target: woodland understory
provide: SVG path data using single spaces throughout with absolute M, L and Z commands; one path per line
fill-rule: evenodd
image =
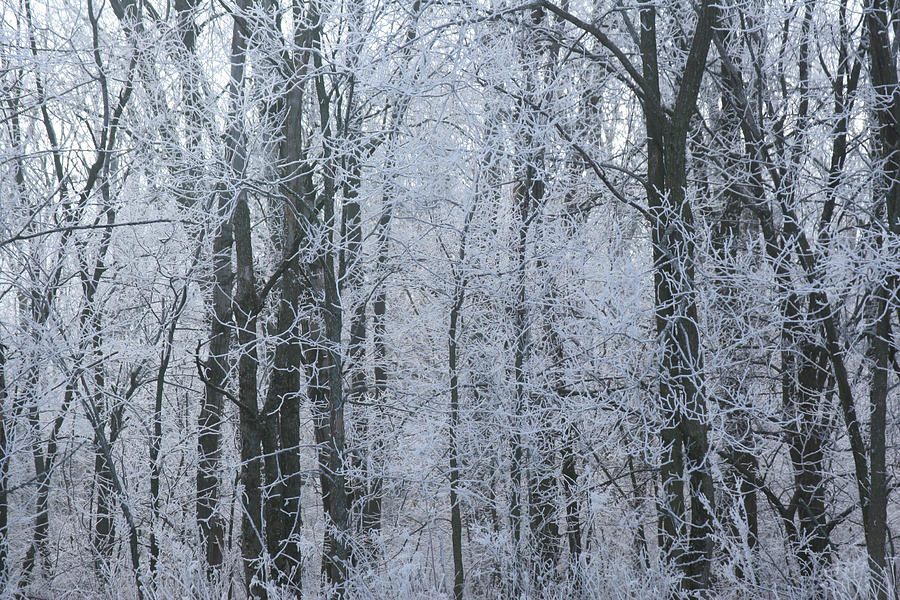
M 0 0 L 0 600 L 135 599 L 673 599 L 899 600 L 900 596 L 900 385 L 900 0 Z

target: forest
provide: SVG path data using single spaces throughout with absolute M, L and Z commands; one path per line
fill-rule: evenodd
M 900 0 L 0 0 L 0 600 L 201 600 L 477 600 L 897 600 L 900 596 L 900 510 L 896 490 L 900 461 Z

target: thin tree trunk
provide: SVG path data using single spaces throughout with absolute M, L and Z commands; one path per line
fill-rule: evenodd
M 245 582 L 249 595 L 265 598 L 267 581 L 266 562 L 278 555 L 277 541 L 281 532 L 279 525 L 282 499 L 278 491 L 280 485 L 278 469 L 278 436 L 269 429 L 277 420 L 277 414 L 258 414 L 258 313 L 260 300 L 257 293 L 252 244 L 251 220 L 245 189 L 241 186 L 238 190 L 233 222 L 234 228 L 236 264 L 235 305 L 234 321 L 239 348 L 238 373 L 239 426 L 241 437 L 241 479 L 243 490 L 242 538 L 241 544 L 245 573 Z M 244 142 L 242 128 L 235 145 L 233 177 L 239 178 L 243 175 L 244 161 Z M 260 473 L 260 445 L 265 449 L 266 465 L 276 465 L 266 470 L 272 474 L 267 478 L 265 510 L 262 505 Z M 262 544 L 264 537 L 267 541 L 268 557 L 262 557 Z M 276 582 L 282 583 L 281 578 L 276 574 Z
M 449 344 L 449 361 L 450 379 L 449 464 L 451 520 L 451 541 L 454 569 L 454 600 L 462 600 L 464 588 L 464 569 L 462 555 L 462 521 L 458 491 L 459 487 L 459 464 L 457 442 L 459 422 L 459 393 L 457 355 L 458 339 L 458 319 L 464 296 L 464 283 L 458 280 L 451 310 L 448 336 Z M 460 269 L 464 251 L 460 250 Z M 458 278 L 463 276 L 458 274 Z
M 886 545 L 888 481 L 886 459 L 886 428 L 888 385 L 888 375 L 891 369 L 890 360 L 891 325 L 890 294 L 886 284 L 878 284 L 873 300 L 873 310 L 876 320 L 870 336 L 870 358 L 872 362 L 872 381 L 870 385 L 870 431 L 869 440 L 870 490 L 869 523 L 864 524 L 867 551 L 871 573 L 871 585 L 874 596 L 879 600 L 888 600 L 890 581 L 887 571 Z
M 466 215 L 461 238 L 457 264 L 452 268 L 453 272 L 454 289 L 449 317 L 448 342 L 448 357 L 450 396 L 449 417 L 449 463 L 451 542 L 454 570 L 454 600 L 463 599 L 465 579 L 462 550 L 462 533 L 463 527 L 459 495 L 460 475 L 459 453 L 457 443 L 459 430 L 460 414 L 458 349 L 459 345 L 459 318 L 465 296 L 467 281 L 465 259 L 467 235 L 475 207 L 473 206 Z
M 188 283 L 184 282 L 181 292 L 176 297 L 170 321 L 163 338 L 163 346 L 160 357 L 160 362 L 157 372 L 152 423 L 153 427 L 150 438 L 149 450 L 150 460 L 150 490 L 151 512 L 149 555 L 149 564 L 151 575 L 156 577 L 160 551 L 156 533 L 156 526 L 161 522 L 160 505 L 160 481 L 162 474 L 162 462 L 160 458 L 162 439 L 163 404 L 166 374 L 170 363 L 177 324 L 186 304 L 188 295 Z M 193 270 L 198 255 L 197 254 L 188 274 Z
M 518 238 L 516 249 L 516 286 L 517 302 L 514 319 L 516 335 L 515 356 L 515 383 L 517 407 L 527 408 L 527 422 L 531 423 L 535 432 L 533 439 L 526 441 L 522 450 L 527 449 L 527 493 L 526 502 L 531 539 L 534 549 L 527 558 L 528 575 L 538 590 L 549 589 L 556 577 L 556 567 L 559 561 L 560 537 L 557 522 L 557 485 L 558 467 L 555 435 L 552 429 L 553 406 L 547 399 L 550 394 L 534 394 L 525 390 L 526 377 L 523 370 L 531 352 L 529 313 L 526 302 L 527 238 L 530 224 L 537 213 L 543 208 L 545 189 L 543 177 L 544 153 L 541 140 L 535 137 L 535 130 L 526 126 L 522 140 L 523 155 L 516 175 L 517 183 L 515 195 Z M 526 122 L 536 119 L 540 122 L 540 113 L 532 108 L 541 104 L 536 92 L 541 76 L 539 68 L 527 71 L 524 93 L 525 101 L 519 104 L 518 117 Z M 535 40 L 529 40 L 529 46 L 521 49 L 523 59 L 528 62 L 544 60 L 543 46 Z M 540 8 L 531 11 L 529 15 L 532 26 L 542 26 L 546 20 L 544 10 Z M 543 262 L 537 258 L 535 267 L 542 268 Z
M 575 440 L 574 428 L 567 425 L 562 453 L 562 475 L 563 489 L 566 506 L 566 532 L 571 566 L 576 573 L 580 571 L 583 550 L 582 537 L 582 527 L 580 513 L 580 505 L 577 486 L 578 482 L 577 462 L 577 455 L 574 448 Z
M 522 432 L 522 420 L 526 402 L 525 395 L 526 376 L 524 372 L 528 341 L 525 278 L 525 259 L 527 236 L 527 219 L 528 209 L 523 200 L 519 199 L 517 210 L 517 224 L 518 232 L 515 249 L 515 270 L 514 299 L 515 305 L 511 307 L 513 319 L 513 338 L 511 342 L 514 354 L 513 360 L 514 402 L 512 416 L 510 446 L 511 457 L 510 476 L 509 514 L 513 548 L 512 548 L 515 573 L 510 574 L 511 595 L 520 596 L 528 568 L 521 564 L 522 554 L 522 530 L 523 506 L 522 494 L 525 471 Z M 521 572 L 524 567 L 525 573 Z
M 367 305 L 363 288 L 364 279 L 361 261 L 362 255 L 362 233 L 360 209 L 358 198 L 360 183 L 360 167 L 358 157 L 352 156 L 348 158 L 348 177 L 344 187 L 344 207 L 342 212 L 347 250 L 342 250 L 341 273 L 350 294 L 354 299 L 351 312 L 350 335 L 348 352 L 350 376 L 350 387 L 348 399 L 352 404 L 363 405 L 367 395 L 366 373 L 364 363 L 366 351 L 367 325 Z M 360 474 L 352 486 L 355 507 L 354 511 L 359 513 L 359 530 L 367 538 L 380 529 L 380 500 L 374 497 L 373 491 L 381 485 L 375 481 L 379 478 L 375 463 L 376 459 L 370 447 L 373 442 L 370 431 L 369 416 L 364 412 L 356 426 L 362 450 L 354 454 L 355 470 Z
M 82 405 L 95 434 L 95 443 L 104 457 L 104 461 L 112 490 L 110 497 L 118 498 L 118 502 L 128 527 L 128 535 L 131 564 L 136 586 L 138 600 L 144 600 L 144 588 L 141 570 L 139 546 L 139 535 L 126 494 L 112 460 L 111 444 L 105 433 L 101 414 L 97 405 L 87 400 L 89 390 L 85 389 L 85 394 L 82 398 Z
M 218 198 L 213 246 L 213 269 L 212 310 L 209 339 L 208 357 L 205 366 L 205 394 L 200 408 L 198 441 L 199 461 L 196 484 L 197 500 L 197 521 L 209 576 L 215 577 L 223 561 L 224 527 L 220 507 L 221 433 L 223 417 L 223 392 L 226 382 L 226 357 L 230 344 L 231 303 L 234 278 L 231 253 L 234 240 L 232 216 L 238 191 L 232 187 L 240 184 L 232 179 L 243 175 L 242 121 L 238 104 L 244 78 L 246 50 L 246 40 L 241 24 L 235 19 L 232 32 L 230 65 L 229 96 L 229 121 L 225 136 L 225 159 L 229 173 L 216 192 Z M 244 2 L 240 2 L 239 11 L 245 8 Z
M 315 215 L 305 213 L 303 227 L 321 226 L 328 232 L 328 244 L 309 265 L 310 303 L 313 313 L 304 323 L 305 347 L 303 353 L 311 399 L 323 504 L 326 517 L 326 531 L 322 566 L 332 593 L 337 598 L 344 598 L 347 590 L 345 584 L 353 558 L 350 521 L 350 498 L 345 469 L 346 454 L 345 441 L 342 334 L 344 309 L 337 281 L 334 246 L 336 228 L 335 213 L 335 185 L 336 171 L 335 158 L 332 154 L 331 105 L 322 71 L 320 7 L 317 2 L 311 2 L 309 20 L 317 24 L 312 31 L 312 62 L 318 73 L 314 80 L 319 109 L 319 126 L 324 140 L 322 189 L 317 202 L 324 208 L 321 223 L 314 222 Z
M 196 500 L 197 522 L 209 575 L 213 576 L 222 562 L 223 528 L 219 507 L 220 501 L 219 478 L 221 455 L 221 431 L 223 412 L 222 390 L 225 382 L 225 356 L 229 345 L 227 324 L 230 318 L 231 258 L 231 224 L 223 219 L 219 224 L 214 243 L 215 281 L 213 292 L 214 311 L 211 319 L 209 353 L 205 366 L 205 391 L 198 418 L 199 433 L 198 438 L 199 461 L 196 479 Z M 222 200 L 218 216 L 227 218 L 227 204 Z
M 0 342 L 0 589 L 8 589 L 9 580 L 8 555 L 8 543 L 9 533 L 8 529 L 9 517 L 8 478 L 10 457 L 9 440 L 12 424 L 9 418 L 10 412 L 7 406 L 9 397 L 6 381 L 6 359 L 7 347 Z
M 351 558 L 349 522 L 349 499 L 344 471 L 344 431 L 340 360 L 340 308 L 330 309 L 337 300 L 334 274 L 327 271 L 334 266 L 325 258 L 313 265 L 312 279 L 315 283 L 313 290 L 319 297 L 313 299 L 317 308 L 317 318 L 307 320 L 303 333 L 305 340 L 304 358 L 308 379 L 307 387 L 311 398 L 323 503 L 326 520 L 325 547 L 323 553 L 323 571 L 335 597 L 343 598 L 346 591 L 344 585 Z
M 900 308 L 897 304 L 897 295 L 900 290 L 900 280 L 891 275 L 889 290 L 886 282 L 879 285 L 874 299 L 876 322 L 871 344 L 871 353 L 874 364 L 870 395 L 870 409 L 869 484 L 868 509 L 864 525 L 873 592 L 879 600 L 886 600 L 888 592 L 886 541 L 888 495 L 889 491 L 886 469 L 886 433 L 885 424 L 888 384 L 887 380 L 891 325 L 891 314 L 896 311 L 900 317 Z M 894 240 L 900 235 L 900 140 L 900 84 L 898 80 L 896 56 L 891 44 L 892 14 L 890 6 L 882 0 L 869 0 L 866 12 L 867 29 L 869 36 L 870 74 L 878 101 L 876 112 L 879 125 L 877 145 L 884 163 L 883 205 L 875 210 L 887 218 L 887 231 Z

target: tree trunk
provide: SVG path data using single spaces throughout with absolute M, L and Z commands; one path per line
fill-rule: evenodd
M 462 552 L 462 521 L 459 496 L 459 460 L 457 444 L 457 438 L 459 423 L 459 391 L 457 358 L 458 350 L 458 322 L 465 292 L 465 275 L 457 271 L 465 268 L 463 264 L 465 249 L 465 233 L 464 231 L 460 249 L 460 257 L 455 278 L 455 287 L 450 314 L 448 335 L 449 353 L 450 404 L 449 425 L 449 458 L 451 543 L 454 568 L 454 600 L 462 600 L 464 589 L 464 570 Z
M 224 535 L 219 506 L 220 502 L 219 475 L 221 468 L 221 430 L 223 415 L 223 395 L 226 373 L 226 357 L 229 345 L 229 324 L 231 317 L 231 291 L 233 275 L 231 265 L 232 230 L 229 201 L 221 196 L 217 213 L 218 224 L 213 244 L 213 274 L 214 284 L 212 292 L 213 313 L 211 317 L 208 356 L 205 366 L 205 391 L 198 418 L 198 443 L 199 461 L 196 478 L 196 500 L 197 522 L 209 576 L 213 576 L 222 562 L 222 551 Z
M 661 345 L 661 361 L 658 386 L 663 427 L 661 433 L 664 454 L 661 469 L 663 496 L 660 507 L 660 544 L 666 558 L 683 572 L 683 588 L 692 596 L 703 596 L 711 585 L 712 528 L 715 499 L 710 467 L 703 374 L 694 283 L 694 235 L 692 209 L 686 193 L 686 141 L 718 12 L 717 4 L 705 0 L 700 8 L 697 24 L 671 117 L 661 107 L 655 17 L 655 7 L 649 5 L 641 9 L 641 55 L 643 60 L 644 106 L 648 153 L 648 211 L 652 219 L 652 239 L 657 332 Z M 690 520 L 686 519 L 683 472 L 687 473 Z M 690 523 L 685 536 L 680 523 Z
M 9 439 L 12 428 L 12 424 L 9 418 L 10 411 L 7 405 L 9 397 L 6 381 L 6 346 L 0 343 L 0 589 L 8 589 L 9 580 L 8 555 L 8 543 L 9 533 L 8 529 L 9 517 L 8 480 L 10 456 Z
M 331 261 L 319 259 L 312 268 L 315 315 L 306 321 L 303 334 L 305 340 L 304 357 L 308 380 L 308 388 L 312 405 L 323 504 L 326 521 L 325 547 L 323 554 L 323 570 L 335 596 L 342 598 L 346 591 L 344 586 L 351 557 L 348 496 L 344 467 L 344 432 L 340 350 L 341 315 L 339 307 Z
M 886 549 L 887 510 L 889 489 L 886 468 L 885 418 L 887 413 L 888 367 L 891 339 L 891 314 L 896 312 L 900 318 L 900 308 L 897 304 L 897 295 L 900 291 L 900 279 L 891 274 L 888 282 L 879 283 L 874 299 L 875 326 L 871 336 L 871 354 L 874 365 L 870 393 L 869 497 L 868 516 L 864 525 L 873 591 L 878 600 L 885 600 L 888 596 L 888 581 Z M 897 63 L 890 37 L 896 37 L 896 30 L 891 30 L 896 12 L 883 0 L 871 0 L 867 4 L 866 19 L 869 38 L 870 74 L 878 102 L 875 112 L 879 124 L 877 146 L 885 165 L 880 193 L 884 196 L 875 212 L 887 217 L 887 235 L 894 240 L 900 235 L 900 134 L 900 88 L 898 84 Z

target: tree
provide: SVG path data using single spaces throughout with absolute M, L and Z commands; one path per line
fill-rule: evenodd
M 897 579 L 891 473 L 897 460 L 897 197 L 900 105 L 893 6 L 883 2 L 646 2 L 348 3 L 326 0 L 41 2 L 17 0 L 4 7 L 0 46 L 0 590 L 34 597 L 453 598 L 756 597 L 762 590 L 783 598 L 892 598 Z

